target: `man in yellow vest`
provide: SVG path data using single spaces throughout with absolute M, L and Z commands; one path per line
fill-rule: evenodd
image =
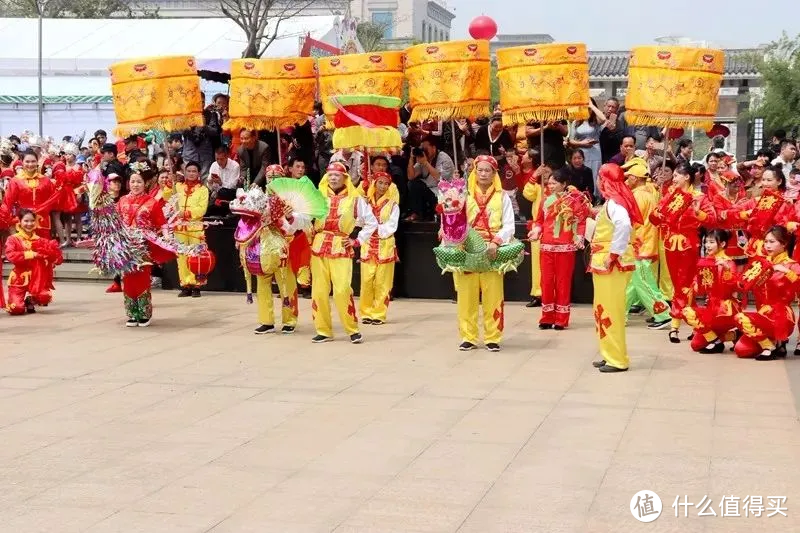
M 484 338 L 486 349 L 491 352 L 499 352 L 504 326 L 504 297 L 503 274 L 496 271 L 454 273 L 457 296 L 459 331 L 463 340 L 458 349 L 465 351 L 476 349 L 479 333 L 478 321 L 480 304 L 483 308 Z M 514 215 L 511 200 L 503 191 L 498 173 L 498 164 L 494 157 L 483 155 L 476 158 L 475 167 L 468 180 L 467 213 L 468 224 L 487 242 L 489 259 L 494 260 L 500 245 L 508 244 L 514 235 Z
M 175 184 L 175 191 L 178 217 L 175 230 L 175 238 L 179 243 L 189 245 L 196 245 L 205 241 L 203 218 L 208 208 L 209 202 L 209 189 L 199 181 L 200 175 L 200 167 L 199 163 L 191 161 L 184 165 L 185 182 Z M 179 253 L 177 259 L 181 291 L 178 297 L 200 297 L 201 295 L 199 287 L 205 283 L 198 280 L 188 265 L 188 256 Z
M 592 363 L 602 373 L 613 373 L 627 371 L 629 366 L 625 333 L 626 308 L 626 289 L 635 268 L 635 259 L 633 249 L 633 225 L 644 223 L 632 191 L 627 187 L 624 171 L 617 164 L 604 164 L 598 172 L 598 187 L 606 202 L 601 208 L 596 220 L 596 224 L 591 246 L 592 253 L 589 270 L 593 273 L 594 297 L 593 309 L 602 360 Z
M 329 166 L 319 185 L 319 189 L 327 199 L 330 211 L 325 219 L 315 221 L 312 245 L 311 271 L 312 283 L 312 315 L 317 335 L 311 341 L 315 343 L 330 342 L 333 338 L 330 303 L 331 286 L 333 290 L 333 297 L 342 324 L 352 343 L 359 344 L 363 340 L 359 330 L 352 288 L 353 248 L 365 244 L 377 229 L 378 224 L 371 208 L 350 180 L 347 167 L 342 162 L 333 162 Z M 355 240 L 349 237 L 358 225 L 362 228 Z

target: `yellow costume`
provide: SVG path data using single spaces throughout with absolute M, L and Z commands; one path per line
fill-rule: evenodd
M 399 192 L 388 174 L 381 172 L 375 174 L 367 195 L 367 200 L 377 221 L 377 229 L 361 249 L 361 272 L 360 309 L 364 323 L 380 324 L 385 322 L 394 278 L 395 263 L 398 259 L 394 236 L 399 222 Z M 385 194 L 378 199 L 374 181 L 384 179 L 389 181 L 389 188 Z
M 315 220 L 311 262 L 312 280 L 312 314 L 317 335 L 314 342 L 324 342 L 331 339 L 333 334 L 331 317 L 330 300 L 331 286 L 333 289 L 333 296 L 343 327 L 353 342 L 360 342 L 358 322 L 351 284 L 352 280 L 353 254 L 350 235 L 359 224 L 362 228 L 358 235 L 357 241 L 362 245 L 367 242 L 377 227 L 377 222 L 369 206 L 350 181 L 346 167 L 341 163 L 335 162 L 328 167 L 328 171 L 319 184 L 320 191 L 327 197 L 329 212 L 325 220 Z M 334 172 L 342 173 L 345 187 L 336 193 L 328 186 L 328 175 Z
M 182 244 L 193 245 L 204 242 L 205 238 L 202 219 L 208 207 L 209 197 L 209 190 L 203 185 L 198 182 L 191 184 L 185 183 L 176 183 L 175 190 L 177 205 L 178 220 L 175 230 L 175 236 L 177 241 Z M 178 265 L 180 285 L 183 288 L 198 288 L 198 282 L 188 266 L 188 259 L 186 255 L 178 254 Z
M 457 292 L 457 306 L 459 330 L 463 342 L 459 349 L 464 350 L 473 349 L 478 341 L 479 331 L 478 321 L 479 315 L 479 306 L 483 307 L 484 338 L 487 348 L 493 351 L 499 350 L 499 344 L 502 340 L 504 325 L 504 281 L 502 273 L 494 271 L 488 272 L 454 272 L 454 279 Z M 468 224 L 476 230 L 486 242 L 498 245 L 508 244 L 514 235 L 514 219 L 512 202 L 503 192 L 497 169 L 497 162 L 491 156 L 479 156 L 475 162 L 476 167 L 468 179 L 468 194 L 466 204 Z M 477 165 L 488 162 L 494 169 L 493 184 L 484 192 L 477 186 Z
M 542 292 L 541 286 L 540 257 L 540 240 L 531 241 L 531 265 L 532 283 L 530 295 L 533 298 L 541 298 Z M 530 178 L 523 188 L 523 197 L 532 203 L 532 216 L 531 220 L 536 221 L 538 217 L 539 210 L 541 209 L 542 193 L 542 185 Z

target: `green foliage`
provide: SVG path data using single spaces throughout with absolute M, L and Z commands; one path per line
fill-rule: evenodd
M 145 18 L 153 18 L 158 16 L 158 10 L 145 9 L 138 2 L 121 0 L 0 0 L 0 12 L 9 17 L 36 18 L 40 15 L 45 18 L 82 18 L 86 19 L 123 17 L 128 18 L 136 17 Z
M 496 58 L 491 60 L 490 69 L 490 91 L 492 106 L 499 102 L 500 96 L 499 81 L 497 73 L 497 62 Z
M 794 126 L 800 125 L 800 35 L 790 38 L 785 32 L 780 39 L 770 44 L 766 49 L 764 54 L 754 58 L 758 68 L 763 77 L 764 93 L 759 105 L 750 113 L 755 117 L 763 117 L 765 121 L 765 130 L 769 132 L 779 128 L 790 129 Z
M 357 38 L 365 52 L 374 52 L 386 50 L 386 46 L 383 41 L 386 25 L 369 22 L 363 22 L 358 24 L 356 30 Z

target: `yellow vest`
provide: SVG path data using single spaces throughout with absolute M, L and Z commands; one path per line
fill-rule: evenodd
M 605 267 L 605 262 L 610 254 L 610 246 L 612 241 L 614 230 L 614 225 L 607 213 L 608 203 L 602 209 L 596 221 L 596 225 L 591 244 L 591 251 L 592 253 L 589 270 L 593 273 L 600 274 L 605 274 L 609 272 Z M 633 251 L 632 240 L 635 232 L 631 231 L 631 237 L 625 251 L 618 259 L 619 265 L 623 271 L 635 270 L 635 261 Z
M 346 187 L 338 194 L 333 193 L 329 188 L 326 197 L 329 207 L 329 212 L 325 220 L 316 220 L 314 224 L 314 236 L 311 248 L 313 255 L 321 257 L 332 258 L 353 257 L 351 249 L 347 249 L 344 244 L 356 227 L 357 202 L 360 197 L 354 188 L 351 193 L 350 187 Z
M 177 210 L 182 220 L 177 223 L 176 232 L 189 237 L 202 237 L 204 233 L 204 228 L 202 220 L 208 208 L 209 200 L 209 192 L 208 188 L 198 182 L 189 194 L 187 184 L 178 182 L 175 186 L 177 199 Z
M 392 263 L 397 261 L 397 255 L 394 234 L 384 238 L 379 238 L 377 228 L 369 240 L 361 246 L 361 261 L 380 264 L 387 263 Z M 370 205 L 377 220 L 379 225 L 384 224 L 389 220 L 393 209 L 397 205 L 387 194 L 377 201 L 377 205 Z
M 477 188 L 467 196 L 467 209 L 468 223 L 488 242 L 492 240 L 496 234 L 502 227 L 502 207 L 503 191 L 491 187 L 485 195 Z
M 532 203 L 531 214 L 532 212 L 532 220 L 536 221 L 541 208 L 542 196 L 542 186 L 538 183 L 533 183 L 527 182 L 523 189 L 523 197 Z
M 650 213 L 655 209 L 658 204 L 658 193 L 652 185 L 648 183 L 633 190 L 633 194 L 638 206 L 644 220 L 644 224 L 636 226 L 634 243 L 635 255 L 637 259 L 644 259 L 657 260 L 659 252 L 659 228 L 649 221 Z

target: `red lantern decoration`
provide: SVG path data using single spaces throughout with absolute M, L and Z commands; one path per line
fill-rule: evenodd
M 669 128 L 668 133 L 668 139 L 671 140 L 675 140 L 683 137 L 684 133 L 684 129 L 682 128 Z
M 189 256 L 187 259 L 188 267 L 192 273 L 196 276 L 197 281 L 202 284 L 206 283 L 209 274 L 213 271 L 216 262 L 215 255 L 207 248 L 199 254 L 194 256 Z
M 469 34 L 475 39 L 490 40 L 496 36 L 498 29 L 496 22 L 490 17 L 482 15 L 472 20 L 469 26 Z
M 713 138 L 717 136 L 721 136 L 727 138 L 730 134 L 730 129 L 726 126 L 719 123 L 715 123 L 711 129 L 706 132 L 709 138 Z

